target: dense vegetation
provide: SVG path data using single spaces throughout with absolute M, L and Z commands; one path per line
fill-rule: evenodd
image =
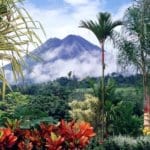
M 85 97 L 86 93 L 92 95 L 90 96 L 95 97 L 95 95 L 92 84 L 96 87 L 99 85 L 99 78 L 91 78 L 89 77 L 80 81 L 76 78 L 70 79 L 64 77 L 57 80 L 39 84 L 14 86 L 13 88 L 13 92 L 8 91 L 8 94 L 6 94 L 6 101 L 0 101 L 1 123 L 3 123 L 3 119 L 7 117 L 20 119 L 24 122 L 21 124 L 25 126 L 26 120 L 28 120 L 28 126 L 37 124 L 44 121 L 55 123 L 63 118 L 67 120 L 71 120 L 71 117 L 69 113 L 71 109 L 69 103 L 77 101 L 78 102 L 84 102 Z M 125 76 L 113 74 L 106 77 L 107 89 L 107 95 L 105 96 L 107 100 L 105 104 L 106 109 L 107 113 L 107 126 L 109 134 L 127 134 L 136 135 L 140 134 L 141 130 L 140 130 L 142 123 L 141 117 L 143 112 L 142 91 L 140 79 L 141 77 L 140 75 L 130 76 L 125 77 Z M 91 120 L 89 117 L 87 120 Z M 79 119 L 78 117 L 74 119 Z
M 100 82 L 99 78 L 91 78 L 89 77 L 82 80 L 81 81 L 76 78 L 68 78 L 64 77 L 56 80 L 45 83 L 29 85 L 25 85 L 13 86 L 13 93 L 8 88 L 5 101 L 0 101 L 1 121 L 0 119 L 1 126 L 4 126 L 8 119 L 13 120 L 15 119 L 20 120 L 20 127 L 24 129 L 38 126 L 43 122 L 55 124 L 63 118 L 71 122 L 72 118 L 76 120 L 81 119 L 90 122 L 94 128 L 95 132 L 99 132 L 99 126 L 101 126 L 101 115 L 97 115 L 101 109 L 101 105 L 99 104 L 98 95 L 99 91 L 94 89 L 99 89 L 98 87 Z M 113 73 L 105 78 L 106 85 L 105 104 L 106 117 L 107 121 L 106 127 L 105 138 L 111 137 L 113 135 L 117 135 L 136 136 L 142 135 L 143 109 L 143 92 L 141 86 L 141 75 L 123 76 L 119 74 L 115 74 Z M 92 142 L 87 149 L 93 147 L 93 143 L 99 150 L 101 146 L 97 140 L 97 137 Z

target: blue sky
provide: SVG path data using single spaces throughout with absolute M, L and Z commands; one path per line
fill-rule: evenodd
M 69 3 L 68 3 L 64 0 L 31 0 L 29 1 L 38 7 L 42 9 L 58 8 L 64 6 L 69 5 Z M 117 8 L 118 10 L 121 6 L 126 4 L 132 1 L 133 0 L 104 0 L 106 1 L 99 0 L 99 3 L 103 3 L 105 10 L 112 11 L 112 12 L 117 11 Z M 90 3 L 90 0 L 89 0 L 88 2 Z M 92 1 L 93 1 L 95 0 L 91 0 Z
M 34 20 L 36 20 L 40 21 L 44 28 L 47 34 L 47 38 L 52 38 L 54 37 L 63 38 L 69 34 L 76 34 L 81 36 L 98 45 L 98 42 L 94 35 L 89 31 L 85 30 L 87 29 L 82 29 L 78 27 L 80 23 L 81 20 L 87 20 L 92 19 L 92 20 L 96 19 L 96 17 L 97 13 L 103 11 L 107 11 L 111 13 L 114 20 L 121 19 L 123 15 L 125 10 L 131 5 L 132 0 L 26 0 L 25 2 L 25 6 Z M 41 35 L 40 36 L 44 42 L 46 39 Z M 38 33 L 41 34 L 40 32 Z

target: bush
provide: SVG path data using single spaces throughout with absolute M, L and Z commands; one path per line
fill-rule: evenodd
M 104 149 L 107 150 L 146 150 L 150 149 L 150 136 L 143 136 L 142 138 L 142 136 L 135 139 L 135 138 L 124 136 L 114 136 L 116 137 L 112 137 L 105 141 L 104 144 Z
M 98 98 L 93 96 L 94 95 L 86 94 L 83 96 L 85 97 L 84 100 L 80 101 L 76 100 L 73 100 L 73 101 L 69 103 L 69 105 L 71 108 L 71 110 L 69 112 L 71 116 L 74 120 L 83 120 L 91 123 L 94 128 L 96 129 L 98 126 L 98 122 L 100 122 L 99 116 L 101 115 L 99 114 L 98 113 L 99 106 L 99 102 Z
M 103 145 L 104 144 L 100 142 L 100 137 L 97 133 L 97 136 L 93 138 L 92 139 L 89 144 L 87 148 L 85 149 L 88 150 L 104 150 Z
M 142 121 L 141 117 L 139 117 L 133 114 L 133 104 L 129 102 L 122 101 L 120 102 L 115 106 L 113 106 L 111 111 L 112 116 L 112 120 L 111 120 L 113 127 L 113 136 L 114 134 L 116 135 L 120 135 L 118 134 L 125 135 L 136 136 L 141 135 L 142 131 L 141 129 L 142 125 Z
M 0 116 L 7 114 L 8 115 L 13 116 L 15 111 L 17 107 L 23 106 L 23 107 L 27 104 L 29 100 L 29 96 L 25 95 L 23 95 L 19 92 L 12 92 L 8 94 L 7 94 L 4 101 L 0 100 Z

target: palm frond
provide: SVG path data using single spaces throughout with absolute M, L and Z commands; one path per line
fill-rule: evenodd
M 28 49 L 30 45 L 34 45 L 35 47 L 39 46 L 42 42 L 38 36 L 35 32 L 35 30 L 40 29 L 44 31 L 43 27 L 42 26 L 39 22 L 33 20 L 29 14 L 24 8 L 23 6 L 19 5 L 17 5 L 18 1 L 22 3 L 22 0 L 6 0 L 4 1 L 0 1 L 0 60 L 2 61 L 6 61 L 11 63 L 12 70 L 14 77 L 15 81 L 16 80 L 20 77 L 24 78 L 23 77 L 22 64 L 24 64 L 23 57 L 23 55 L 28 54 Z M 5 75 L 5 67 L 1 72 L 1 76 L 0 80 L 4 81 Z M 3 65 L 0 67 L 3 68 Z
M 93 32 L 99 41 L 99 42 L 104 41 L 108 38 L 107 37 L 111 36 L 114 28 L 120 25 L 122 25 L 122 23 L 123 22 L 119 21 L 112 22 L 111 17 L 111 15 L 109 13 L 105 12 L 103 13 L 99 13 L 97 16 L 97 22 L 95 21 L 90 20 L 88 21 L 81 21 L 79 28 L 80 27 L 85 28 Z

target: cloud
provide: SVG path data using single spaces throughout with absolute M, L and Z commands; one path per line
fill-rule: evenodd
M 5 70 L 5 74 L 6 78 L 10 83 L 14 83 L 14 79 L 13 74 L 11 70 Z
M 27 74 L 27 79 L 37 83 L 44 82 L 51 80 L 53 80 L 60 77 L 67 77 L 68 73 L 68 72 L 72 71 L 74 75 L 80 79 L 82 79 L 88 76 L 93 76 L 97 77 L 101 75 L 101 70 L 102 70 L 101 66 L 100 57 L 100 52 L 98 51 L 93 51 L 92 54 L 87 52 L 82 53 L 79 57 L 71 59 L 64 60 L 62 59 L 57 59 L 57 60 L 53 62 L 49 62 L 39 63 L 35 65 L 32 69 L 32 72 Z M 106 68 L 105 72 L 106 74 L 114 72 L 116 70 L 116 66 L 113 60 L 114 55 L 107 53 L 106 56 Z M 47 55 L 47 53 L 44 54 Z
M 67 3 L 73 5 L 80 5 L 89 3 L 89 0 L 63 0 Z
M 63 49 L 63 47 L 59 47 L 54 49 L 52 48 L 50 48 L 47 52 L 42 54 L 41 57 L 42 58 L 46 61 L 50 61 L 48 60 L 53 59 L 57 57 L 62 49 Z

